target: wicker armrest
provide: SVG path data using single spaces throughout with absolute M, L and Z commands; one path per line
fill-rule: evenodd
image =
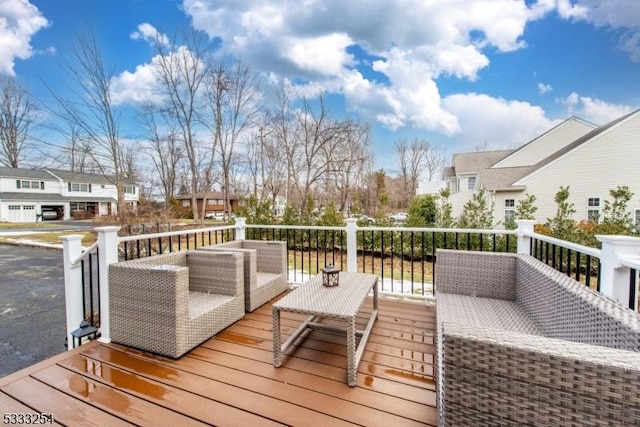
M 516 263 L 517 259 L 515 254 L 449 250 L 439 249 L 436 253 L 436 264 L 435 283 L 437 292 L 442 292 L 489 298 L 494 298 L 508 300 L 515 300 L 516 290 L 515 286 L 516 272 Z
M 564 425 L 569 420 L 601 420 L 618 425 L 634 425 L 640 418 L 640 353 L 544 337 L 444 322 L 439 332 L 441 397 L 446 403 L 443 416 L 447 425 L 478 425 L 499 418 L 516 423 L 534 419 L 546 425 Z
M 242 253 L 232 252 L 202 251 L 191 251 L 187 253 L 187 260 L 189 268 L 189 276 L 190 290 L 194 291 L 221 295 L 236 296 L 244 298 L 244 278 L 243 257 Z
M 254 249 L 258 252 L 257 263 L 257 271 L 262 272 L 276 274 L 286 274 L 287 270 L 287 266 L 286 262 L 287 258 L 286 242 L 278 241 L 263 241 L 249 240 L 243 242 L 243 247 L 246 248 Z

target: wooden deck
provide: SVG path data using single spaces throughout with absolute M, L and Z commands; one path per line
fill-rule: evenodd
M 267 304 L 176 361 L 115 344 L 91 343 L 0 379 L 0 413 L 51 413 L 57 423 L 64 425 L 165 425 L 173 427 L 191 425 L 296 425 L 303 426 L 378 425 L 383 426 L 436 425 L 435 388 L 433 377 L 435 306 L 423 302 L 399 301 L 381 297 L 379 318 L 374 327 L 359 368 L 357 388 L 349 388 L 346 383 L 346 345 L 343 337 L 319 332 L 310 333 L 284 360 L 283 368 L 273 368 L 271 306 Z M 283 338 L 298 326 L 303 316 L 283 312 L 282 317 Z M 362 311 L 371 312 L 371 300 Z

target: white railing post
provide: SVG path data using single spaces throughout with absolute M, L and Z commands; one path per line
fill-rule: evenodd
M 517 226 L 517 253 L 531 255 L 531 239 L 530 235 L 534 233 L 534 228 L 535 220 L 516 220 Z
M 628 307 L 630 295 L 629 288 L 630 269 L 620 262 L 620 256 L 640 256 L 640 238 L 628 236 L 596 235 L 596 238 L 602 243 L 600 275 L 600 292 L 606 295 L 620 303 L 626 307 Z
M 238 217 L 235 219 L 236 225 L 235 223 L 236 232 L 235 236 L 235 240 L 241 240 L 239 241 L 245 240 L 246 220 L 247 219 L 242 217 Z
M 83 311 L 82 280 L 82 272 L 79 263 L 73 263 L 73 261 L 78 259 L 82 254 L 82 235 L 68 235 L 66 236 L 61 236 L 63 243 L 63 259 L 65 294 L 66 318 L 67 346 L 68 350 L 73 348 L 73 337 L 70 333 L 75 330 L 80 326 L 80 322 L 86 317 Z
M 357 231 L 358 227 L 356 223 L 358 219 L 354 218 L 347 218 L 346 221 L 347 249 L 347 272 L 357 272 Z
M 118 262 L 118 252 L 119 238 L 117 233 L 121 228 L 117 226 L 96 227 L 95 230 L 98 234 L 97 243 L 98 241 L 98 262 L 99 268 L 100 298 L 100 329 L 101 337 L 99 340 L 105 342 L 110 342 L 110 323 L 109 300 L 109 265 Z

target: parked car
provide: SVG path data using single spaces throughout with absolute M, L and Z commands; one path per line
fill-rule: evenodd
M 374 218 L 370 217 L 366 215 L 360 214 L 353 214 L 352 213 L 351 218 L 356 218 L 358 222 L 365 222 L 370 225 L 371 223 L 372 225 L 375 221 Z
M 58 219 L 58 212 L 56 211 L 48 210 L 44 210 L 41 215 L 43 220 L 54 220 Z
M 388 217 L 391 219 L 397 222 L 403 222 L 407 220 L 409 216 L 407 213 L 403 212 L 397 212 L 399 213 L 392 214 Z
M 207 219 L 217 219 L 221 220 L 224 219 L 224 212 L 220 211 L 209 211 L 211 212 L 206 212 L 204 218 Z M 231 218 L 235 218 L 235 214 L 232 213 L 230 217 Z

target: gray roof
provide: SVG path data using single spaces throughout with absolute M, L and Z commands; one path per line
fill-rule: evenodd
M 620 123 L 632 116 L 640 113 L 639 109 L 597 128 L 572 142 L 572 143 L 553 153 L 533 166 L 538 169 L 548 164 L 581 145 L 591 140 L 607 130 Z
M 610 122 L 591 131 L 543 159 L 533 166 L 502 168 L 489 168 L 482 170 L 479 174 L 483 187 L 492 191 L 508 189 L 514 183 L 532 173 L 591 140 L 611 128 L 632 116 L 640 113 L 640 109 L 635 111 Z M 512 188 L 517 190 L 517 186 Z
M 206 192 L 206 199 L 224 199 L 224 193 L 219 191 L 207 191 L 205 192 L 196 192 L 196 199 L 203 199 Z M 189 194 L 177 195 L 175 199 L 182 200 L 191 200 L 192 196 Z M 229 199 L 237 199 L 242 197 L 233 194 L 229 194 Z
M 483 188 L 492 191 L 504 190 L 510 188 L 513 183 L 532 172 L 536 169 L 536 167 L 528 166 L 523 167 L 490 168 L 481 170 L 478 175 L 480 181 Z M 516 189 L 517 187 L 511 188 Z
M 117 199 L 108 197 L 93 197 L 89 196 L 83 197 L 78 196 L 66 197 L 59 194 L 37 192 L 37 193 L 2 192 L 0 195 L 0 201 L 7 201 L 12 200 L 38 203 L 55 202 L 113 202 Z
M 96 174 L 80 172 L 75 172 L 56 169 L 47 169 L 50 173 L 66 182 L 80 182 L 84 183 L 107 184 L 114 184 L 115 180 L 113 176 L 105 176 L 100 174 Z M 125 183 L 133 185 L 133 182 L 125 179 Z
M 56 180 L 60 179 L 66 182 L 76 182 L 102 184 L 112 184 L 116 181 L 110 176 L 105 177 L 105 175 L 80 172 L 75 172 L 56 169 L 32 169 L 16 168 L 0 167 L 0 177 L 27 179 L 48 180 Z M 125 180 L 125 184 L 135 185 L 134 181 L 129 180 Z
M 16 168 L 0 167 L 0 177 L 11 178 L 29 179 L 40 180 L 52 180 L 57 181 L 55 177 L 43 170 Z
M 474 174 L 483 169 L 489 168 L 490 167 L 514 151 L 515 150 L 500 150 L 496 151 L 489 151 L 453 154 L 453 165 L 456 175 L 467 174 Z

